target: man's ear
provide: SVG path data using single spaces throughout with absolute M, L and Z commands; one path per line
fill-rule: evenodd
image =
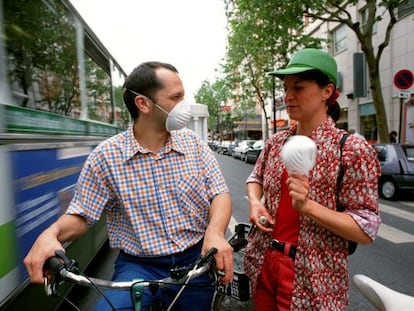
M 142 96 L 136 96 L 135 99 L 135 104 L 138 110 L 143 113 L 148 113 L 151 109 L 151 108 L 147 100 Z

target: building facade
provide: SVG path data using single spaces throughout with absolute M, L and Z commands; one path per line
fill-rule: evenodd
M 375 142 L 379 140 L 377 132 L 381 124 L 377 124 L 374 104 L 370 88 L 367 65 L 359 42 L 355 34 L 347 25 L 336 22 L 326 22 L 319 20 L 312 20 L 305 18 L 306 32 L 312 36 L 328 40 L 322 47 L 334 56 L 338 65 L 338 81 L 337 86 L 341 94 L 338 100 L 342 110 L 341 117 L 337 123 L 338 127 L 346 129 L 354 129 L 371 142 Z M 399 142 L 407 142 L 412 140 L 410 128 L 414 122 L 414 120 L 410 120 L 410 106 L 414 111 L 414 103 L 410 103 L 411 94 L 414 94 L 414 86 L 402 89 L 396 86 L 395 78 L 399 73 L 404 72 L 408 74 L 403 82 L 408 83 L 414 71 L 414 0 L 407 0 L 395 9 L 397 21 L 392 30 L 389 42 L 381 57 L 379 65 L 380 78 L 389 131 L 397 130 Z M 383 17 L 375 24 L 372 38 L 375 51 L 384 40 L 390 17 L 377 3 L 377 16 Z M 367 15 L 366 1 L 360 1 L 355 5 L 347 10 L 354 22 L 359 22 L 362 28 L 366 25 Z M 278 107 L 276 119 L 277 129 L 281 129 L 284 124 L 291 124 L 283 107 Z M 268 115 L 272 115 L 273 101 L 269 100 L 268 109 Z M 271 125 L 268 132 L 274 132 Z
M 342 109 L 341 118 L 338 122 L 339 127 L 347 129 L 353 128 L 367 139 L 373 142 L 378 141 L 377 128 L 382 125 L 376 123 L 375 110 L 368 77 L 368 72 L 360 44 L 355 34 L 347 25 L 330 22 L 317 21 L 309 22 L 307 26 L 307 32 L 313 36 L 317 36 L 330 41 L 324 46 L 336 59 L 338 66 L 338 88 L 341 93 L 338 101 Z M 401 141 L 405 141 L 407 137 L 406 103 L 410 94 L 414 92 L 414 87 L 401 89 L 395 85 L 395 76 L 402 71 L 407 71 L 411 74 L 414 70 L 414 0 L 407 0 L 395 10 L 397 21 L 391 33 L 389 44 L 385 49 L 380 60 L 379 68 L 382 91 L 389 129 L 397 131 Z M 373 45 L 376 51 L 379 44 L 383 43 L 386 33 L 386 28 L 389 22 L 389 15 L 384 12 L 384 8 L 377 6 L 377 15 L 383 18 L 375 24 L 373 34 Z M 359 22 L 361 27 L 365 26 L 367 15 L 365 1 L 360 1 L 357 5 L 348 9 L 352 19 Z

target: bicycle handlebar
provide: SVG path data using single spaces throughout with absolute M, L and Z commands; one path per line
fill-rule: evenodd
M 67 281 L 77 285 L 96 288 L 107 301 L 110 306 L 114 309 L 111 303 L 100 289 L 125 290 L 129 290 L 133 293 L 132 297 L 134 310 L 141 310 L 141 298 L 144 288 L 149 288 L 152 292 L 162 287 L 173 285 L 182 286 L 167 310 L 170 310 L 184 289 L 189 283 L 189 281 L 205 274 L 212 270 L 214 275 L 215 281 L 220 277 L 221 273 L 211 269 L 215 264 L 214 256 L 218 250 L 213 247 L 191 265 L 184 267 L 177 267 L 170 270 L 170 276 L 166 278 L 158 280 L 148 280 L 138 279 L 136 280 L 116 282 L 105 279 L 93 278 L 81 273 L 75 260 L 68 258 L 65 253 L 61 250 L 56 251 L 54 257 L 50 258 L 45 262 L 44 269 L 45 280 L 44 285 L 47 296 L 58 296 L 62 297 L 59 292 L 60 285 Z M 228 295 L 228 289 L 232 289 L 230 296 L 235 297 L 241 301 L 250 295 L 248 279 L 242 275 L 236 275 L 235 279 L 232 284 L 225 286 L 218 286 L 216 290 L 220 290 L 226 289 L 224 294 Z M 236 254 L 246 246 L 247 242 L 246 236 L 250 233 L 251 224 L 240 223 L 235 226 L 235 233 L 228 240 L 233 249 Z M 235 285 L 238 289 L 233 292 Z M 243 282 L 244 278 L 247 282 Z
M 203 275 L 209 271 L 215 263 L 214 256 L 217 252 L 217 248 L 212 248 L 191 267 L 182 267 L 182 271 L 174 274 L 175 276 L 157 280 L 137 280 L 117 282 L 85 276 L 81 274 L 77 266 L 76 262 L 70 259 L 61 251 L 55 251 L 56 256 L 50 258 L 46 261 L 44 270 L 46 275 L 51 275 L 53 278 L 45 277 L 45 291 L 48 296 L 55 295 L 58 291 L 59 285 L 64 281 L 69 281 L 75 284 L 88 287 L 95 287 L 119 290 L 125 290 L 130 289 L 135 283 L 139 282 L 142 287 L 148 287 L 152 286 L 163 287 L 171 285 L 181 285 L 188 281 Z

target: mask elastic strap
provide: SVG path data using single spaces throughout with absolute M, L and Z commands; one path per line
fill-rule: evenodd
M 146 96 L 142 94 L 136 92 L 127 88 L 124 88 L 128 91 L 132 93 L 137 96 L 141 96 L 145 98 L 145 99 L 149 101 L 160 110 L 168 115 L 169 113 L 167 111 L 157 104 L 152 100 Z

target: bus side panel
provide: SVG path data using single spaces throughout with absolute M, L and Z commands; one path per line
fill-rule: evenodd
M 73 194 L 73 189 L 86 156 L 76 157 L 62 160 L 58 158 L 59 149 L 36 149 L 30 150 L 16 151 L 12 152 L 12 167 L 15 192 L 17 234 L 19 249 L 19 262 L 21 263 L 28 251 L 39 234 L 59 217 L 67 207 L 68 202 Z M 22 281 L 28 277 L 26 270 L 22 265 Z
M 11 164 L 13 192 L 15 220 L 14 218 L 17 256 L 15 265 L 18 269 L 18 286 L 8 298 L 15 298 L 14 305 L 10 310 L 17 310 L 24 309 L 24 305 L 30 305 L 30 299 L 50 299 L 44 306 L 46 310 L 53 310 L 46 307 L 54 300 L 39 292 L 41 286 L 31 284 L 25 287 L 28 283 L 28 274 L 22 262 L 38 235 L 59 217 L 67 207 L 73 195 L 79 173 L 87 156 L 94 146 L 80 146 L 76 147 L 48 148 L 44 143 L 39 147 L 27 148 L 9 151 Z M 95 226 L 81 239 L 66 245 L 68 254 L 78 260 L 82 269 L 90 262 L 107 238 L 104 219 Z M 0 253 L 4 253 L 5 249 L 1 249 Z M 22 303 L 21 307 L 17 306 Z

